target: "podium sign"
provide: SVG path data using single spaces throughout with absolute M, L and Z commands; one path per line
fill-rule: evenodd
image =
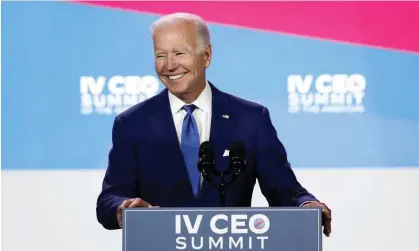
M 180 208 L 172 209 L 150 208 L 133 208 L 123 210 L 123 251 L 137 251 L 141 250 L 154 251 L 168 251 L 183 250 L 187 251 L 198 250 L 237 250 L 246 251 L 251 250 L 282 251 L 322 251 L 322 241 L 321 209 L 293 208 Z

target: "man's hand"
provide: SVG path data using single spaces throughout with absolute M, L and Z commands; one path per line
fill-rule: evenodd
M 309 208 L 322 208 L 322 222 L 323 228 L 324 226 L 323 233 L 328 237 L 329 237 L 331 232 L 331 221 L 332 219 L 331 214 L 331 210 L 323 203 L 315 201 L 311 202 L 309 202 L 303 205 L 302 207 Z
M 133 198 L 123 201 L 121 204 L 118 208 L 117 213 L 117 218 L 119 226 L 122 228 L 122 209 L 124 208 L 128 208 L 147 207 L 153 207 L 152 205 L 145 201 L 139 198 Z

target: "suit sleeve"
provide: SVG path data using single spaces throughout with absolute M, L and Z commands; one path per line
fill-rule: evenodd
M 261 114 L 257 137 L 257 171 L 258 181 L 262 192 L 270 206 L 291 206 L 289 207 L 300 206 L 309 201 L 317 201 L 317 199 L 304 188 L 298 181 L 288 161 L 286 151 L 283 145 L 278 138 L 277 133 L 273 125 L 267 108 L 264 108 Z
M 125 137 L 123 131 L 122 122 L 120 118 L 116 117 L 114 121 L 112 132 L 112 146 L 108 158 L 108 165 L 102 185 L 102 190 L 98 197 L 96 209 L 97 220 L 103 225 L 103 227 L 110 230 L 115 229 L 119 229 L 117 218 L 117 209 L 122 202 L 127 199 L 138 197 L 137 192 L 137 177 L 136 156 L 129 138 Z

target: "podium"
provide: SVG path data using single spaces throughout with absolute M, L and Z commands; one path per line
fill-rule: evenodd
M 138 251 L 142 250 L 153 251 L 168 251 L 183 250 L 187 251 L 198 250 L 237 250 L 246 251 L 250 250 L 283 251 L 322 251 L 322 221 L 320 209 L 294 208 L 172 208 L 168 209 L 162 208 L 130 208 L 123 211 L 123 251 Z

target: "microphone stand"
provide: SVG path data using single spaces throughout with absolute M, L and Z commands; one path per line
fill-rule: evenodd
M 226 194 L 226 190 L 228 186 L 232 184 L 235 179 L 239 176 L 243 169 L 239 168 L 232 168 L 229 170 L 222 172 L 219 171 L 214 169 L 213 170 L 206 168 L 201 168 L 200 171 L 203 179 L 207 180 L 209 184 L 213 186 L 217 189 L 219 197 L 219 203 L 220 207 L 225 207 Z M 215 177 L 220 177 L 220 182 L 217 184 L 216 180 L 215 182 Z M 231 175 L 227 180 L 225 179 L 227 174 L 231 174 Z
M 230 172 L 228 171 L 226 172 L 222 172 L 221 175 L 220 182 L 218 186 L 219 202 L 220 207 L 225 207 L 225 198 L 226 188 L 233 183 L 234 180 L 239 176 L 240 172 L 238 171 L 233 171 L 232 174 L 226 182 L 225 179 L 225 174 L 229 174 Z
M 219 200 L 220 207 L 225 207 L 225 193 L 227 184 L 225 184 L 224 180 L 224 176 L 225 172 L 222 172 L 220 182 L 218 186 Z

